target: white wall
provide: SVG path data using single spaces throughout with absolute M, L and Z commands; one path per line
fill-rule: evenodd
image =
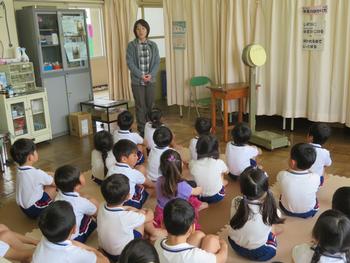
M 7 32 L 5 18 L 5 13 L 3 8 L 0 8 L 0 41 L 2 42 L 4 50 L 4 56 L 5 58 L 10 57 L 14 57 L 14 50 L 18 45 L 17 31 L 16 26 L 14 8 L 13 4 L 13 0 L 3 0 L 5 3 L 7 11 L 7 15 L 10 34 L 11 41 L 13 45 L 12 49 L 11 47 L 10 49 L 9 44 Z M 2 48 L 0 43 L 0 58 L 2 54 Z

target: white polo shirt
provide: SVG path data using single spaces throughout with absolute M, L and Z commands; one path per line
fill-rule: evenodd
M 289 212 L 296 213 L 304 213 L 309 211 L 313 209 L 316 203 L 316 194 L 319 188 L 320 182 L 320 176 L 307 170 L 303 171 L 296 171 L 291 169 L 287 171 L 280 171 L 277 176 L 277 181 L 279 182 L 281 191 L 281 200 L 282 204 Z
M 314 173 L 318 174 L 319 176 L 323 176 L 324 174 L 324 167 L 326 166 L 330 166 L 332 163 L 332 161 L 330 157 L 330 152 L 326 149 L 322 148 L 322 146 L 318 144 L 315 144 L 311 143 L 311 144 L 314 148 L 316 151 L 316 159 L 313 165 L 311 166 L 310 170 Z
M 198 186 L 202 186 L 203 190 L 202 196 L 212 196 L 218 193 L 222 189 L 223 185 L 222 177 L 223 173 L 227 173 L 228 169 L 224 161 L 219 159 L 209 158 L 204 158 L 197 160 L 191 160 L 189 164 L 190 173 L 192 174 Z
M 0 257 L 4 257 L 7 252 L 10 248 L 10 246 L 6 243 L 5 242 L 0 240 Z
M 261 205 L 257 202 L 252 202 L 256 204 L 248 204 L 251 211 L 251 215 L 250 215 L 248 220 L 241 229 L 234 229 L 230 226 L 228 233 L 230 238 L 238 245 L 247 249 L 255 249 L 265 244 L 271 231 L 272 227 L 267 225 L 263 222 L 262 214 L 260 212 Z M 239 196 L 233 199 L 231 203 L 231 218 L 234 216 L 243 197 Z
M 116 164 L 110 168 L 107 174 L 107 177 L 113 174 L 122 174 L 129 178 L 130 193 L 131 197 L 133 196 L 135 192 L 135 188 L 136 184 L 142 184 L 145 182 L 145 178 L 143 174 L 139 171 L 136 169 L 131 168 L 130 166 L 125 163 L 122 163 L 116 162 Z
M 104 173 L 104 166 L 101 152 L 95 149 L 91 152 L 91 156 L 92 174 L 93 176 L 101 180 L 102 180 L 105 178 Z M 116 160 L 114 156 L 112 151 L 109 151 L 107 155 L 106 161 L 105 159 L 107 169 L 111 169 L 109 168 L 116 164 Z
M 147 175 L 150 180 L 154 182 L 162 175 L 159 168 L 160 166 L 160 158 L 163 152 L 171 148 L 169 147 L 162 147 L 154 146 L 156 147 L 152 148 L 148 157 L 148 162 Z
M 191 158 L 191 160 L 197 160 L 197 154 L 196 145 L 198 141 L 198 136 L 195 136 L 197 137 L 191 139 L 189 147 Z
M 139 134 L 135 132 L 131 132 L 128 130 L 116 130 L 113 135 L 114 143 L 116 143 L 120 140 L 122 139 L 126 139 L 131 141 L 135 143 L 136 145 L 141 144 L 143 144 L 143 139 Z
M 44 191 L 44 186 L 52 184 L 54 179 L 45 172 L 39 169 L 29 166 L 22 166 L 18 168 L 16 179 L 16 200 L 17 204 L 21 206 L 22 208 L 26 209 L 34 205 L 37 201 L 41 199 Z
M 100 206 L 97 218 L 97 226 L 98 238 L 99 246 L 107 252 L 112 255 L 120 255 L 123 249 L 130 241 L 134 239 L 133 230 L 138 227 L 144 224 L 145 220 L 145 215 L 137 212 L 125 210 L 123 207 L 114 207 L 112 208 L 108 207 L 106 203 L 105 203 Z
M 314 254 L 314 251 L 310 245 L 303 243 L 305 244 L 298 245 L 293 248 L 292 253 L 293 262 L 296 263 L 307 263 L 311 262 L 311 260 Z M 325 254 L 320 257 L 319 263 L 346 263 L 346 257 L 345 253 L 336 253 L 334 254 Z
M 259 153 L 257 147 L 248 145 L 240 146 L 235 145 L 233 142 L 228 142 L 226 146 L 226 153 L 225 151 L 228 166 L 231 174 L 239 176 L 246 168 L 250 166 L 250 159 L 255 159 L 256 157 Z
M 156 129 L 154 128 L 152 128 L 152 122 L 147 122 L 145 125 L 144 134 L 144 138 L 147 142 L 147 148 L 150 149 L 154 148 L 156 146 L 153 139 L 153 135 Z
M 58 193 L 54 201 L 63 200 L 68 202 L 72 205 L 73 209 L 76 219 L 76 223 L 77 229 L 75 233 L 74 234 L 73 233 L 71 238 L 73 239 L 79 236 L 79 231 L 81 223 L 82 218 L 83 219 L 84 215 L 88 215 L 91 216 L 95 214 L 97 210 L 97 207 L 90 201 L 86 198 L 80 196 L 79 193 L 75 192 L 64 192 L 58 191 Z
M 193 246 L 187 243 L 177 244 L 179 245 L 171 246 L 166 244 L 166 239 L 161 239 L 156 241 L 154 245 L 159 255 L 160 263 L 182 263 L 186 262 L 197 263 L 216 263 L 216 256 L 213 254 L 199 248 Z

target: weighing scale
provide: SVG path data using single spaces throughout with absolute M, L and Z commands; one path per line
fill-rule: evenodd
M 279 134 L 273 132 L 267 131 L 255 131 L 256 122 L 255 118 L 256 118 L 256 71 L 257 67 L 263 66 L 266 61 L 266 53 L 264 49 L 261 45 L 255 44 L 250 44 L 244 48 L 242 55 L 242 59 L 245 64 L 249 67 L 249 126 L 252 132 L 252 135 L 250 141 L 253 144 L 261 146 L 267 149 L 272 150 L 277 148 L 289 146 L 290 144 L 288 138 Z

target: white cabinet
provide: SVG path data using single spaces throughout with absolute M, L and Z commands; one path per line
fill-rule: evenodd
M 11 135 L 11 143 L 20 138 L 27 138 L 34 139 L 35 143 L 38 143 L 43 141 L 52 139 L 52 136 L 47 97 L 46 91 L 10 98 L 7 98 L 3 95 L 0 96 L 0 129 L 9 131 Z

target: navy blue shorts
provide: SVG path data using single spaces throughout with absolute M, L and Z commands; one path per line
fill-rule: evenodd
M 135 192 L 132 198 L 125 202 L 124 201 L 124 205 L 134 207 L 138 209 L 141 209 L 143 205 L 146 201 L 148 197 L 149 194 L 148 193 L 145 189 L 143 185 L 136 185 L 135 188 Z
M 303 218 L 305 219 L 311 217 L 312 217 L 318 212 L 319 208 L 319 204 L 317 199 L 316 198 L 316 203 L 314 207 L 314 208 L 307 212 L 301 213 L 294 213 L 289 211 L 282 205 L 281 201 L 279 201 L 279 205 L 281 209 L 287 216 Z
M 320 186 L 323 186 L 324 182 L 324 176 L 320 176 Z
M 138 150 L 137 153 L 138 159 L 136 165 L 139 165 L 144 163 L 145 161 L 145 160 L 144 156 L 142 152 Z
M 92 216 L 84 215 L 84 216 L 81 221 L 79 232 L 79 235 L 73 239 L 82 243 L 85 243 L 87 239 L 96 228 L 97 226 L 97 224 L 95 220 L 93 220 Z
M 33 219 L 36 219 L 45 208 L 49 206 L 49 204 L 53 201 L 49 195 L 45 192 L 43 192 L 43 194 L 40 200 L 38 200 L 35 204 L 28 208 L 27 209 L 20 207 L 25 214 L 29 217 Z
M 242 247 L 238 245 L 229 237 L 228 236 L 228 240 L 233 250 L 240 255 L 250 260 L 257 261 L 265 261 L 269 260 L 275 256 L 276 255 L 276 251 L 277 245 L 276 236 L 272 233 L 270 231 L 270 233 L 267 240 L 265 244 L 258 248 L 254 249 L 249 249 Z
M 216 194 L 212 196 L 199 196 L 198 199 L 203 202 L 206 202 L 210 204 L 211 203 L 216 203 L 222 200 L 223 200 L 223 199 L 225 195 L 225 189 L 223 185 L 222 188 L 219 193 Z

